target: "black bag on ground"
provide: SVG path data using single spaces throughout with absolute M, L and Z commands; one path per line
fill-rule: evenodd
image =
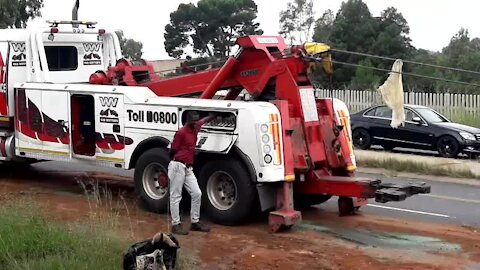
M 171 234 L 158 233 L 151 239 L 136 243 L 130 247 L 124 256 L 123 263 L 123 270 L 161 270 L 165 269 L 170 270 L 174 270 L 176 265 L 177 250 L 180 246 L 178 240 Z

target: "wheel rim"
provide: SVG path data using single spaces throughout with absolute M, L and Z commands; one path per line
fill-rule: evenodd
M 222 171 L 218 171 L 211 175 L 208 180 L 207 187 L 207 193 L 209 200 L 213 206 L 219 210 L 225 211 L 231 208 L 235 204 L 237 197 L 237 187 L 232 177 L 227 173 Z
M 443 155 L 447 156 L 451 156 L 456 152 L 458 147 L 457 146 L 456 142 L 451 138 L 444 138 L 440 140 L 439 145 L 439 152 Z
M 368 136 L 367 132 L 363 131 L 364 130 L 360 130 L 354 133 L 356 134 L 353 136 L 354 144 L 360 147 L 362 147 L 368 144 Z
M 158 163 L 151 163 L 145 168 L 143 174 L 142 178 L 143 186 L 145 193 L 151 198 L 155 200 L 161 199 L 167 194 L 168 186 L 168 177 L 163 166 Z

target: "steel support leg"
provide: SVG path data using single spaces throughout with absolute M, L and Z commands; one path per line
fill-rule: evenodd
M 272 232 L 277 232 L 283 229 L 289 229 L 295 224 L 301 220 L 301 212 L 294 210 L 293 197 L 293 182 L 289 182 L 285 181 L 279 189 L 277 195 L 277 210 L 270 212 L 269 217 L 269 223 Z

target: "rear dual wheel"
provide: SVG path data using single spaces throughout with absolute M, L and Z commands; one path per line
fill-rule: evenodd
M 205 215 L 209 216 L 215 223 L 226 225 L 233 225 L 241 223 L 247 220 L 256 209 L 257 197 L 256 187 L 244 165 L 239 161 L 233 158 L 228 158 L 219 160 L 211 160 L 204 164 L 200 170 L 198 181 L 202 194 L 202 205 Z M 167 150 L 162 148 L 155 148 L 145 152 L 139 159 L 135 167 L 135 188 L 145 209 L 152 212 L 162 213 L 166 213 L 169 205 L 168 182 L 168 176 L 167 172 L 169 161 L 170 161 Z
M 236 159 L 232 158 L 218 160 L 211 160 L 202 166 L 198 178 L 200 187 L 202 191 L 202 205 L 206 214 L 216 223 L 224 225 L 234 225 L 245 222 L 256 209 L 257 196 L 256 187 L 244 165 Z

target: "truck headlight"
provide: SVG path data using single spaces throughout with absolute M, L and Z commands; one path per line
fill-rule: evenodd
M 459 133 L 462 138 L 466 140 L 474 140 L 472 141 L 476 140 L 475 136 L 473 134 L 466 132 L 461 132 Z

